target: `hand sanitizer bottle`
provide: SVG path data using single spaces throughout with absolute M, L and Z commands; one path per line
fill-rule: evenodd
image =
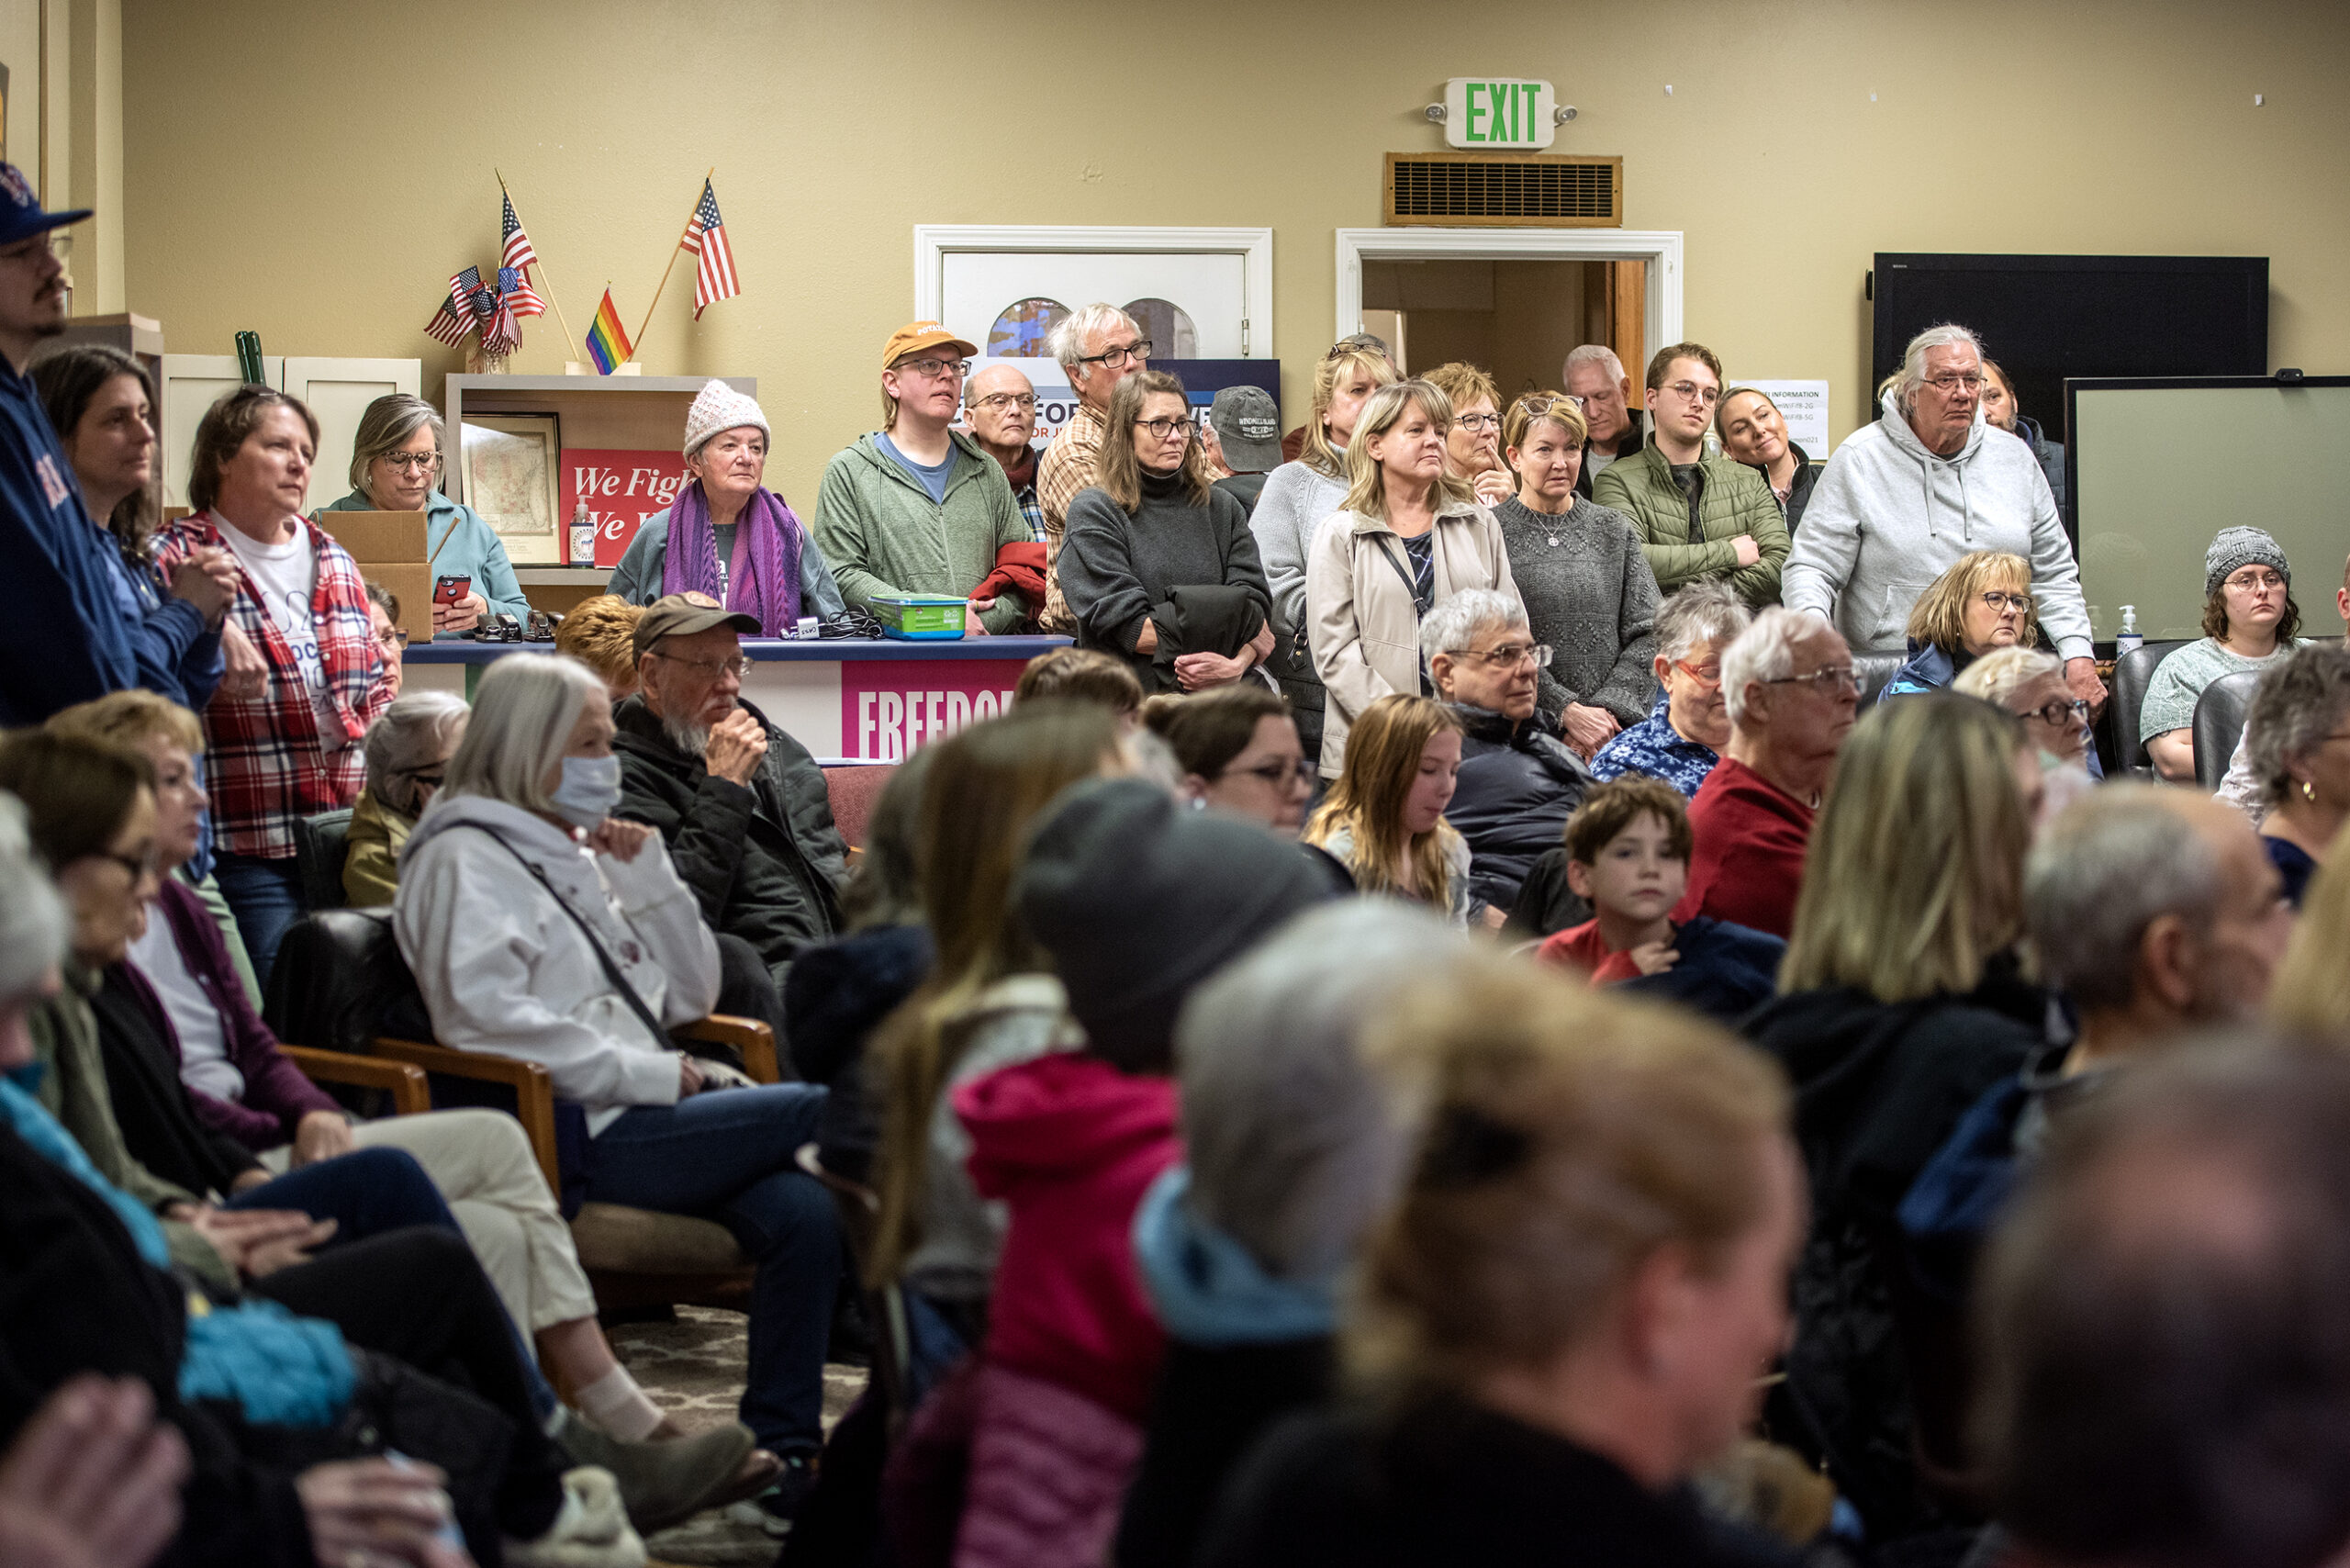
M 594 565 L 596 550 L 596 530 L 583 498 L 576 502 L 569 526 L 568 555 L 572 565 Z
M 2143 639 L 2136 626 L 2134 606 L 2126 604 L 2121 607 L 2121 623 L 2115 640 L 2115 652 L 2117 660 L 2143 645 Z

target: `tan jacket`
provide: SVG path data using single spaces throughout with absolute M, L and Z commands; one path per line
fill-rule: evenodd
M 1383 521 L 1342 510 L 1320 523 L 1306 554 L 1306 620 L 1315 666 L 1328 690 L 1320 760 L 1323 776 L 1335 778 L 1342 770 L 1348 723 L 1382 696 L 1422 691 L 1417 613 L 1404 575 L 1410 567 L 1404 543 Z M 1456 500 L 1444 503 L 1433 526 L 1434 602 L 1467 588 L 1490 588 L 1517 599 L 1502 531 L 1492 512 L 1481 504 Z

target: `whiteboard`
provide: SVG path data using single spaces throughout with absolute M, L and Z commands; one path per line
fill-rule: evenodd
M 2275 535 L 2291 564 L 2302 636 L 2342 636 L 2345 628 L 2335 600 L 2350 551 L 2350 384 L 2280 386 L 2271 382 L 2219 378 L 2202 386 L 2073 383 L 2073 490 L 2082 584 L 2098 639 L 2112 638 L 2124 603 L 2136 606 L 2138 629 L 2149 639 L 2201 637 L 2204 557 L 2213 535 L 2222 527 L 2250 523 Z

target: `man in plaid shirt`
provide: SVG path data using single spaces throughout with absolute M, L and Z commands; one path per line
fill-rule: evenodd
M 1093 484 L 1094 462 L 1105 431 L 1105 413 L 1113 391 L 1123 379 L 1146 366 L 1152 347 L 1132 318 L 1115 306 L 1097 302 L 1071 314 L 1054 329 L 1049 344 L 1080 401 L 1070 420 L 1058 431 L 1039 463 L 1038 495 L 1042 504 L 1047 556 L 1047 601 L 1040 622 L 1046 632 L 1074 635 L 1078 625 L 1064 596 L 1058 574 L 1058 559 L 1065 531 L 1068 507 L 1079 492 Z

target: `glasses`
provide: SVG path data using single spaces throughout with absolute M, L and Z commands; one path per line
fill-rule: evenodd
M 970 369 L 970 361 L 958 359 L 922 358 L 901 361 L 895 368 L 901 372 L 914 372 L 928 379 L 962 378 Z
M 1187 440 L 1194 433 L 1194 428 L 1190 420 L 1181 419 L 1158 419 L 1148 420 L 1136 420 L 1135 429 L 1147 431 L 1154 440 L 1164 442 L 1179 431 Z
M 1946 396 L 1963 390 L 1972 393 L 1980 391 L 1985 384 L 1985 377 L 1979 374 L 1948 374 L 1924 378 L 1924 384 L 1934 387 Z
M 1466 661 L 1476 661 L 1494 669 L 1512 668 L 1530 660 L 1538 670 L 1549 666 L 1553 658 L 1553 649 L 1550 645 L 1511 644 L 1483 652 L 1469 650 L 1445 650 L 1450 656 Z
M 1014 406 L 1024 411 L 1034 411 L 1038 400 L 1034 394 L 994 394 L 979 399 L 974 408 L 994 411 Z
M 378 459 L 388 466 L 406 474 L 415 475 L 428 473 L 439 467 L 442 462 L 438 451 L 430 454 L 391 453 L 380 454 Z
M 138 857 L 121 855 L 109 851 L 94 852 L 92 857 L 111 862 L 123 868 L 129 876 L 134 886 L 145 879 L 155 874 L 157 869 L 156 852 L 151 845 L 143 856 Z
M 2276 590 L 2286 586 L 2284 577 L 2272 571 L 2244 572 L 2226 579 L 2224 586 L 2229 588 L 2248 592 Z
M 1113 369 L 1132 362 L 1147 362 L 1151 356 L 1153 345 L 1149 339 L 1142 339 L 1129 345 L 1113 347 L 1097 355 L 1080 356 L 1076 363 L 1080 364 L 1097 364 Z
M 1983 602 L 1996 613 L 2005 613 L 2009 608 L 2020 613 L 2030 613 L 2034 602 L 2030 595 L 1995 591 L 1986 591 L 1980 596 Z
M 1718 661 L 1709 666 L 1701 666 L 1680 660 L 1673 660 L 1673 666 L 1685 675 L 1707 687 L 1718 687 L 1721 682 L 1721 670 Z
M 1497 414 L 1459 415 L 1454 422 L 1461 428 L 1474 431 L 1497 431 L 1502 421 Z
M 1271 762 L 1259 767 L 1242 769 L 1226 769 L 1218 777 L 1228 777 L 1235 773 L 1258 778 L 1273 789 L 1295 790 L 1311 788 L 1316 772 L 1314 765 L 1302 758 L 1293 762 Z
M 739 657 L 730 660 L 704 660 L 685 658 L 655 649 L 653 655 L 668 662 L 676 663 L 692 670 L 706 679 L 718 680 L 732 673 L 738 680 L 746 678 L 754 664 L 748 657 Z
M 1719 402 L 1721 395 L 1719 387 L 1702 386 L 1693 382 L 1685 380 L 1670 384 L 1662 389 L 1686 402 L 1694 402 L 1702 407 L 1711 408 Z
M 2036 719 L 2051 728 L 2070 728 L 2085 722 L 2090 705 L 2086 700 L 2053 700 L 2036 709 L 2027 710 L 2023 716 Z
M 406 631 L 393 626 L 379 633 L 375 639 L 379 646 L 387 651 L 403 650 L 408 645 L 409 634 Z
M 14 262 L 32 261 L 55 255 L 55 242 L 53 234 L 43 233 L 0 251 L 0 261 Z
M 1806 674 L 1759 682 L 1763 685 L 1803 685 L 1823 694 L 1849 689 L 1856 694 L 1860 689 L 1853 666 L 1829 666 Z

